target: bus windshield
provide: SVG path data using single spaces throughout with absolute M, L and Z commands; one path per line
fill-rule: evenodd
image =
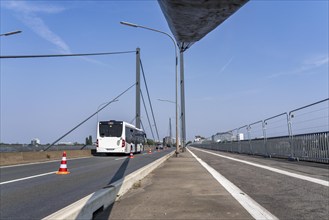
M 122 123 L 100 122 L 99 125 L 99 133 L 101 137 L 121 137 L 122 133 Z

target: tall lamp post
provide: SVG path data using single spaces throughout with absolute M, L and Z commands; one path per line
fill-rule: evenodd
M 23 31 L 18 30 L 16 31 L 9 32 L 1 34 L 0 35 L 1 36 L 7 36 L 21 33 Z
M 123 22 L 122 20 L 121 24 L 126 25 L 131 27 L 147 29 L 148 30 L 160 33 L 165 35 L 169 37 L 172 41 L 174 45 L 175 51 L 175 68 L 176 86 L 176 96 L 175 100 L 176 106 L 176 153 L 175 151 L 177 157 L 179 153 L 178 130 L 178 102 L 177 104 L 178 98 L 178 73 L 177 75 L 178 63 L 177 46 L 176 42 L 172 36 L 165 32 L 151 28 L 135 24 L 127 22 Z

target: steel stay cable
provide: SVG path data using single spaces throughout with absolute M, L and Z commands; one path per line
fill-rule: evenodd
M 142 122 L 142 119 L 141 121 L 141 125 L 144 132 L 145 132 L 145 130 L 144 126 Z
M 135 83 L 132 85 L 127 89 L 121 93 L 116 97 L 110 101 L 105 105 L 94 113 L 88 117 L 72 129 L 59 138 L 47 147 L 44 151 L 46 151 L 51 147 L 53 146 L 59 141 L 66 136 L 79 127 L 87 121 L 98 113 L 109 105 L 114 102 L 120 97 L 128 91 L 137 84 Z
M 157 127 L 156 122 L 154 115 L 152 104 L 151 102 L 149 93 L 146 80 L 143 67 L 141 58 L 140 60 L 141 68 L 142 72 L 145 85 L 149 101 L 152 115 L 156 131 L 158 140 L 160 141 L 160 140 Z
M 43 55 L 22 55 L 4 56 L 0 56 L 0 59 L 6 59 L 29 58 L 43 58 L 60 57 L 64 57 L 81 56 L 91 56 L 108 55 L 112 55 L 130 53 L 136 53 L 136 51 L 123 51 L 121 52 L 110 52 L 96 53 L 92 53 L 74 54 L 61 54 Z
M 141 89 L 140 92 L 142 99 L 144 107 L 148 121 L 150 128 L 153 139 L 154 141 L 154 135 L 152 127 L 150 121 L 148 113 L 145 102 L 142 91 Z

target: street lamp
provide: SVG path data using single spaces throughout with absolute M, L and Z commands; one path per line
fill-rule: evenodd
M 96 113 L 97 111 L 97 124 L 98 122 L 98 114 L 100 110 L 99 110 L 101 106 L 102 106 L 109 103 L 110 102 L 105 102 L 101 104 L 98 106 Z M 113 102 L 116 102 L 120 100 L 117 99 L 115 100 L 111 101 Z
M 175 51 L 175 68 L 176 86 L 176 98 L 175 102 L 176 106 L 176 152 L 175 152 L 177 157 L 179 153 L 178 133 L 178 102 L 177 104 L 178 98 L 178 73 L 177 75 L 178 63 L 177 46 L 176 42 L 172 36 L 165 32 L 151 28 L 135 24 L 121 21 L 120 23 L 123 25 L 127 25 L 128 26 L 137 28 L 141 28 L 156 32 L 163 34 L 169 37 L 172 41 L 174 45 Z
M 17 31 L 9 32 L 1 34 L 0 35 L 1 36 L 7 36 L 21 33 L 23 31 L 18 30 Z
M 162 99 L 156 99 L 159 101 L 167 102 L 171 103 L 176 104 L 174 101 Z
M 167 102 L 172 104 L 176 104 L 174 101 L 163 99 L 157 99 L 158 101 Z M 182 138 L 183 138 L 181 133 L 180 145 L 183 141 Z M 182 125 L 183 121 L 182 123 L 182 117 L 180 117 L 181 123 L 181 127 Z M 180 105 L 178 104 L 177 103 L 179 109 L 181 109 Z
M 170 100 L 160 99 L 156 99 L 159 101 L 166 102 L 174 104 L 176 104 L 176 102 Z M 181 109 L 180 105 L 177 103 L 178 109 Z M 182 118 L 181 116 L 180 119 Z

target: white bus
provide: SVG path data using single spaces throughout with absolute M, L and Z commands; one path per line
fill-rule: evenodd
M 108 153 L 106 154 L 115 153 L 119 153 L 128 154 L 131 152 L 135 153 L 139 153 L 144 150 L 144 145 L 146 141 L 146 135 L 142 129 L 135 128 L 135 126 L 123 121 L 109 120 L 111 121 L 102 121 L 98 122 L 97 131 L 97 143 L 96 141 L 97 149 L 97 153 Z

